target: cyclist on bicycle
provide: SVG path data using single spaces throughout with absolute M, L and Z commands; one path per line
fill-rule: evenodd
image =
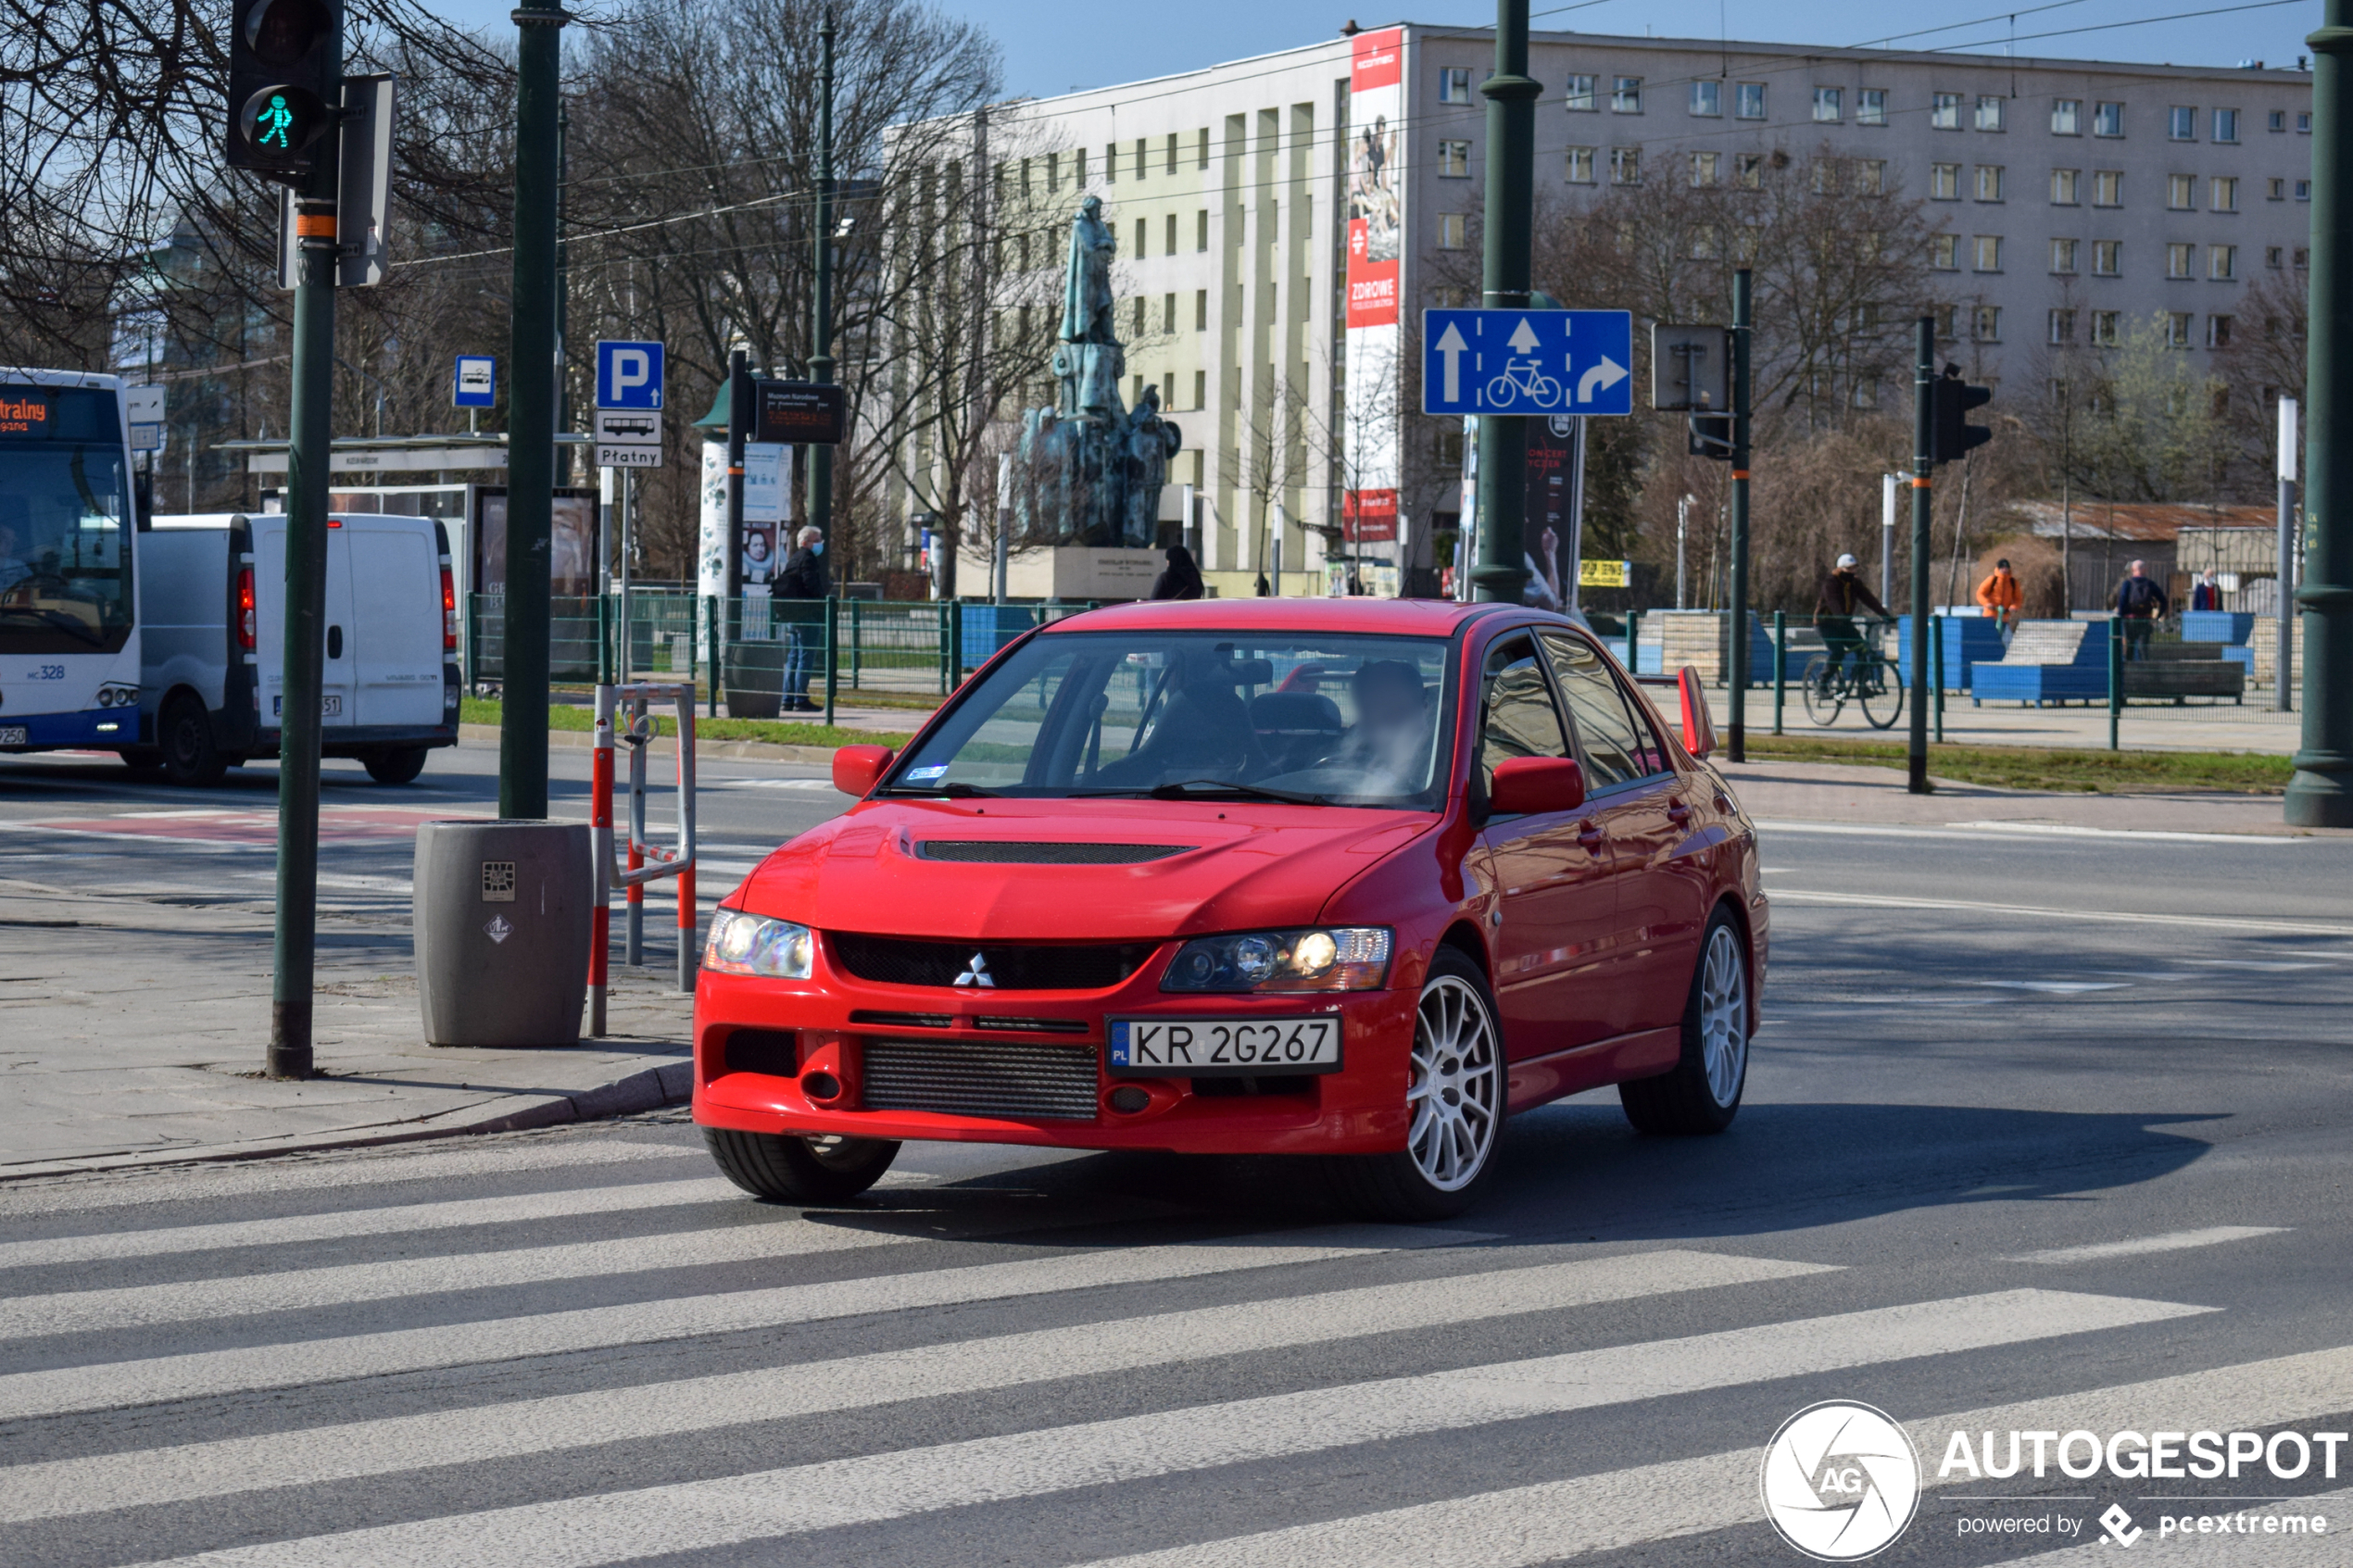
M 1850 654 L 1855 657 L 1858 678 L 1869 667 L 1863 653 L 1865 640 L 1855 625 L 1857 608 L 1865 608 L 1881 619 L 1893 618 L 1856 573 L 1857 560 L 1853 554 L 1840 554 L 1833 571 L 1823 578 L 1818 595 L 1815 622 L 1824 640 L 1828 657 L 1818 686 L 1826 694 L 1835 685 Z

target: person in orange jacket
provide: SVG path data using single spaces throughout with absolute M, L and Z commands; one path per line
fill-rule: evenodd
M 2006 638 L 2017 627 L 2022 605 L 2022 592 L 2007 559 L 1997 559 L 1994 571 L 1976 587 L 1976 601 L 1988 616 L 1992 617 Z

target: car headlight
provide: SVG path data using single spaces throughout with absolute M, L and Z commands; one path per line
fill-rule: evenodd
M 706 945 L 702 967 L 718 972 L 789 979 L 808 979 L 812 972 L 813 935 L 807 926 L 723 908 L 714 912 Z
M 1391 945 L 1391 933 L 1386 928 L 1318 928 L 1210 936 L 1187 942 L 1170 965 L 1160 988 L 1164 992 L 1228 993 L 1377 989 L 1384 983 Z

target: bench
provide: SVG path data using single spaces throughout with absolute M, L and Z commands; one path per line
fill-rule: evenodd
M 2040 707 L 2051 703 L 2106 701 L 2108 692 L 2107 621 L 2029 621 L 2020 623 L 2000 660 L 1973 662 L 1970 669 L 1972 700 L 1979 705 L 1987 700 L 2013 700 Z

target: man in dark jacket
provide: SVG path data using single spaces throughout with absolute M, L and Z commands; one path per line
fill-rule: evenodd
M 822 532 L 813 526 L 803 526 L 795 537 L 795 546 L 775 579 L 773 593 L 778 600 L 819 600 L 818 615 L 823 615 L 823 602 L 829 595 L 828 575 L 823 558 L 826 543 Z M 781 706 L 787 712 L 815 712 L 818 707 L 807 695 L 811 675 L 812 638 L 823 639 L 823 628 L 804 610 L 799 614 L 786 613 L 788 646 Z
M 1204 597 L 1204 582 L 1189 550 L 1182 544 L 1169 546 L 1164 552 L 1166 566 L 1154 581 L 1149 596 L 1153 600 L 1190 600 Z
M 2145 659 L 2152 633 L 2168 611 L 2168 598 L 2161 585 L 2146 575 L 2145 560 L 2131 561 L 2129 576 L 2120 581 L 2116 598 L 2116 610 L 2123 622 L 2127 659 Z
M 1829 655 L 1820 684 L 1825 690 L 1837 680 L 1849 654 L 1856 656 L 1859 672 L 1865 640 L 1854 623 L 1858 608 L 1866 608 L 1884 620 L 1889 613 L 1857 574 L 1857 559 L 1851 554 L 1839 555 L 1834 570 L 1823 577 L 1818 594 L 1816 622 Z

